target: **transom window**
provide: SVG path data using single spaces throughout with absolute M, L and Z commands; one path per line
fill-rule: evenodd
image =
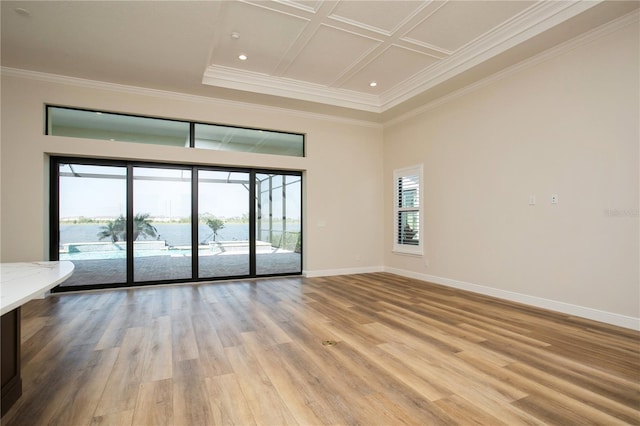
M 202 123 L 188 121 L 148 117 L 55 106 L 47 106 L 47 122 L 45 131 L 47 135 L 96 139 L 120 142 L 128 142 L 223 151 L 231 151 L 304 157 L 304 138 L 303 134 Z

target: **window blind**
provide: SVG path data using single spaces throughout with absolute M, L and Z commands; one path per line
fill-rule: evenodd
M 394 199 L 394 252 L 422 255 L 423 246 L 421 232 L 422 210 L 422 165 L 394 170 L 395 201 Z
M 397 200 L 398 206 L 397 217 L 397 244 L 419 245 L 420 217 L 420 199 L 419 176 L 414 175 L 402 176 L 397 179 Z

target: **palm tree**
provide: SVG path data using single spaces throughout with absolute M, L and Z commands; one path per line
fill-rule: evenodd
M 213 239 L 215 242 L 217 235 L 217 233 L 219 230 L 224 228 L 224 223 L 222 219 L 220 219 L 213 217 L 215 218 L 210 218 L 206 219 L 206 224 L 212 229 L 213 233 Z
M 102 226 L 100 231 L 97 235 L 100 240 L 107 238 L 111 239 L 113 243 L 120 241 L 126 241 L 126 220 L 123 215 L 121 215 L 113 221 L 110 221 L 106 226 Z M 139 236 L 156 238 L 157 234 L 157 229 L 152 225 L 148 219 L 151 214 L 145 213 L 139 213 L 134 216 L 133 231 L 133 240 L 136 241 Z
M 97 235 L 101 241 L 106 238 L 110 238 L 114 244 L 119 241 L 119 237 L 123 234 L 124 230 L 122 226 L 123 222 L 119 220 L 119 218 L 114 221 L 107 222 L 107 225 L 100 227 L 101 231 Z
M 133 241 L 137 240 L 139 236 L 147 237 L 156 238 L 157 234 L 157 229 L 150 223 L 149 219 L 150 213 L 139 213 L 134 216 L 133 231 Z
M 115 224 L 112 220 L 105 225 L 106 226 L 101 226 L 97 236 L 100 240 L 102 240 L 106 238 L 110 238 L 114 244 L 115 243 L 118 242 L 118 234 L 116 231 L 114 226 Z

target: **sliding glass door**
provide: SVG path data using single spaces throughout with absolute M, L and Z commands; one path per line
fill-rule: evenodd
M 132 228 L 134 281 L 138 282 L 167 280 L 192 279 L 191 189 L 191 169 L 151 167 L 133 167 L 133 211 Z
M 300 173 L 217 168 L 202 166 L 186 166 L 85 159 L 51 158 L 51 260 L 69 260 L 75 263 L 75 273 L 57 291 L 91 288 L 289 274 L 300 274 L 302 270 L 302 178 Z
M 302 219 L 301 214 L 301 176 L 271 173 L 258 173 L 255 180 L 256 192 L 256 271 L 258 275 L 293 273 L 301 270 Z
M 53 182 L 58 184 L 57 198 L 58 202 L 58 209 L 52 212 L 58 223 L 51 223 L 59 231 L 53 238 L 59 260 L 72 260 L 75 266 L 74 274 L 65 282 L 66 286 L 82 285 L 87 282 L 94 284 L 123 283 L 127 281 L 125 222 L 127 200 L 126 196 L 127 168 L 122 166 L 92 165 L 65 163 L 57 163 L 54 168 L 59 178 Z
M 198 206 L 199 278 L 216 277 L 245 276 L 250 274 L 250 238 L 249 233 L 250 207 L 250 173 L 242 172 L 199 170 L 198 175 Z

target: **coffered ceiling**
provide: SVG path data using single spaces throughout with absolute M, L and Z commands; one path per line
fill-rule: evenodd
M 327 103 L 378 112 L 394 104 L 413 91 L 429 71 L 440 67 L 452 58 L 473 50 L 474 42 L 478 53 L 478 43 L 517 18 L 540 7 L 532 1 L 459 1 L 437 2 L 405 1 L 341 1 L 337 2 L 246 3 L 228 2 L 221 4 L 220 13 L 223 18 L 220 26 L 216 28 L 211 56 L 204 77 L 203 83 L 238 89 L 249 90 L 309 100 L 323 99 Z M 238 58 L 241 52 L 249 58 L 241 64 Z M 502 30 L 506 38 L 513 31 Z M 254 25 L 265 21 L 267 25 Z
M 468 84 L 637 8 L 637 1 L 482 1 L 360 1 L 354 0 L 326 1 L 139 1 L 2 1 L 2 71 L 19 69 L 86 79 L 327 113 L 379 121 Z

